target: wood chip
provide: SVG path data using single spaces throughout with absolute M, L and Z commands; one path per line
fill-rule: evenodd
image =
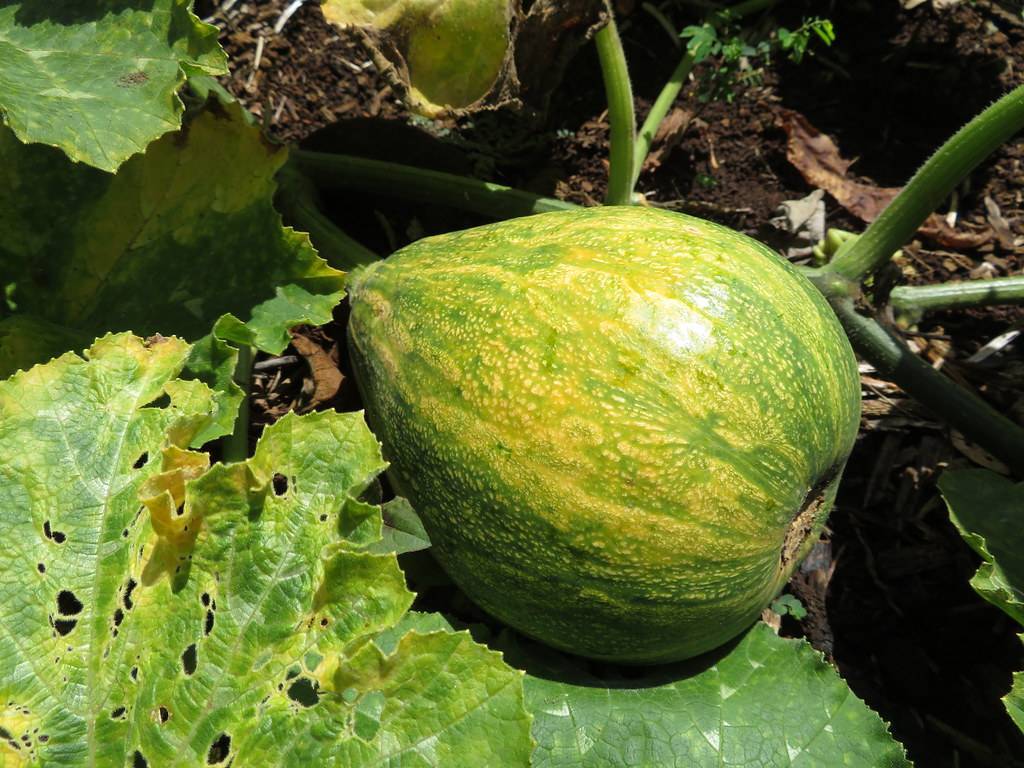
M 999 243 L 1005 250 L 1012 250 L 1015 246 L 1015 238 L 1010 228 L 1008 221 L 1004 218 L 998 205 L 991 196 L 985 196 L 984 201 L 987 213 L 987 220 Z

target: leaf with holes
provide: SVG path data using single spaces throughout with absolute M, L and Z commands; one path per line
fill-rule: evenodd
M 854 695 L 817 652 L 804 642 L 779 638 L 765 625 L 759 624 L 710 667 L 693 663 L 652 669 L 648 678 L 600 680 L 581 674 L 568 683 L 545 678 L 567 679 L 564 661 L 548 670 L 535 667 L 525 682 L 528 709 L 534 714 L 533 734 L 537 742 L 533 764 L 539 768 L 638 765 L 687 768 L 728 765 L 815 767 L 820 766 L 909 766 L 901 747 L 890 737 L 882 720 Z
M 144 523 L 139 516 L 138 489 L 157 470 L 161 448 L 184 447 L 213 411 L 213 393 L 204 383 L 176 379 L 188 356 L 190 347 L 178 339 L 164 339 L 148 344 L 126 334 L 97 340 L 84 360 L 71 354 L 0 383 L 0 524 L 9 542 L 0 552 L 0 708 L 0 726 L 10 739 L 0 743 L 0 756 L 42 761 L 50 749 L 55 763 L 68 764 L 69 747 L 80 743 L 87 749 L 71 763 L 98 762 L 97 739 L 105 739 L 117 730 L 119 721 L 90 715 L 90 708 L 106 707 L 106 697 L 124 684 L 111 676 L 114 669 L 134 665 L 132 652 L 118 636 L 125 613 L 133 604 L 126 574 L 135 562 Z
M 286 159 L 287 149 L 267 143 L 237 105 L 211 104 L 188 122 L 181 132 L 164 137 L 124 165 L 114 177 L 70 162 L 53 148 L 20 145 L 6 128 L 0 127 L 0 232 L 0 273 L 13 282 L 17 313 L 0 322 L 0 377 L 47 359 L 55 352 L 78 349 L 103 332 L 129 330 L 139 334 L 172 333 L 194 341 L 206 332 L 224 312 L 247 317 L 256 303 L 268 302 L 263 318 L 254 317 L 257 345 L 282 346 L 283 331 L 272 323 L 294 318 L 296 311 L 316 310 L 299 321 L 325 322 L 341 295 L 343 276 L 318 257 L 306 236 L 283 227 L 272 205 L 275 172 Z M 26 339 L 26 324 L 52 328 L 40 346 Z
M 212 392 L 203 381 L 176 378 L 190 356 L 187 343 L 162 338 L 149 344 L 127 334 L 107 337 L 95 343 L 85 360 L 69 354 L 0 383 L 0 522 L 12 545 L 0 550 L 0 720 L 2 756 L 32 765 L 266 765 L 369 764 L 526 765 L 530 749 L 529 718 L 522 706 L 521 676 L 468 637 L 411 620 L 393 637 L 412 600 L 394 555 L 371 551 L 381 532 L 380 510 L 358 499 L 384 466 L 377 443 L 358 414 L 290 415 L 266 430 L 251 460 L 210 467 L 207 455 L 184 448 L 218 409 Z
M 188 74 L 226 74 L 226 59 L 218 44 L 216 28 L 201 23 L 191 12 L 191 0 L 151 0 L 146 4 L 90 0 L 59 3 L 52 0 L 8 0 L 0 4 L 0 117 L 22 141 L 47 144 L 61 148 L 70 158 L 112 172 L 131 155 L 143 151 L 150 142 L 179 126 L 184 107 L 176 94 Z
M 972 587 L 983 597 L 1020 624 L 1024 623 L 1024 483 L 1016 483 L 989 470 L 973 469 L 945 473 L 939 481 L 939 488 L 947 504 L 952 521 L 966 541 L 984 560 L 971 581 Z M 1019 728 L 1024 729 L 1024 672 L 1015 672 L 1013 678 L 1013 687 L 1003 700 L 1010 715 Z

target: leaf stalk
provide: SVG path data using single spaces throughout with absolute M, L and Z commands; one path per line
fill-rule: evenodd
M 1024 275 L 1007 277 L 919 286 L 900 286 L 893 289 L 889 297 L 889 302 L 897 317 L 913 323 L 929 312 L 946 309 L 1024 303 Z
M 293 149 L 288 162 L 321 189 L 352 190 L 428 204 L 442 204 L 498 220 L 558 210 L 570 210 L 580 207 L 572 203 L 468 177 L 389 162 L 338 154 Z
M 636 143 L 636 123 L 632 91 L 625 54 L 613 15 L 609 9 L 609 22 L 594 35 L 604 82 L 608 106 L 609 133 L 609 176 L 605 205 L 629 205 L 633 203 L 634 169 L 634 147 Z
M 236 384 L 242 389 L 243 395 L 239 406 L 232 433 L 223 439 L 223 460 L 227 463 L 241 462 L 249 458 L 249 430 L 251 387 L 254 356 L 254 347 L 247 345 L 241 345 L 238 351 L 238 357 L 233 378 Z
M 1019 475 L 1024 475 L 1024 430 L 994 409 L 974 393 L 970 392 L 933 368 L 873 319 L 857 312 L 849 295 L 833 295 L 828 298 L 854 349 L 873 365 L 881 376 L 898 384 L 910 395 L 966 436 L 988 450 Z

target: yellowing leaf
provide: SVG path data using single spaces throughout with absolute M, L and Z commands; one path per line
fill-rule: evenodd
M 224 764 L 247 766 L 526 766 L 532 746 L 520 675 L 464 633 L 402 622 L 412 599 L 394 554 L 380 549 L 380 509 L 358 500 L 384 466 L 378 444 L 358 414 L 289 415 L 267 429 L 249 461 L 210 467 L 207 455 L 185 449 L 203 414 L 212 419 L 221 406 L 205 383 L 177 378 L 191 351 L 178 339 L 143 340 L 124 334 L 99 340 L 84 359 L 69 354 L 0 383 L 0 525 L 9 539 L 0 552 L 0 709 L 4 765 L 149 766 Z
M 269 322 L 314 306 L 321 323 L 341 298 L 344 274 L 328 266 L 314 251 L 307 236 L 283 227 L 273 205 L 274 175 L 286 158 L 287 149 L 267 143 L 257 128 L 249 124 L 238 105 L 212 106 L 196 115 L 181 132 L 163 137 L 111 175 L 71 162 L 51 148 L 22 145 L 0 126 L 0 250 L 0 274 L 15 284 L 16 314 L 0 327 L 0 377 L 78 345 L 72 339 L 91 339 L 109 331 L 131 331 L 140 335 L 169 332 L 194 341 L 206 333 L 224 312 L 247 318 L 255 305 L 268 300 L 256 342 L 285 346 L 287 328 L 267 327 Z M 27 326 L 73 330 L 44 334 L 40 345 Z
M 0 4 L 0 123 L 6 122 L 23 142 L 37 142 L 59 147 L 72 159 L 111 172 L 130 156 L 143 151 L 150 142 L 179 126 L 183 107 L 176 94 L 188 73 L 226 74 L 226 58 L 217 43 L 217 28 L 201 23 L 191 12 L 191 0 L 152 0 L 146 3 L 114 3 L 107 0 L 9 0 Z

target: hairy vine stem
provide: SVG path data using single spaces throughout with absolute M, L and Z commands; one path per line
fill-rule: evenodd
M 881 376 L 898 384 L 909 394 L 965 435 L 988 450 L 1018 474 L 1024 474 L 1024 431 L 977 396 L 934 369 L 874 320 L 857 312 L 852 298 L 839 291 L 834 291 L 827 297 L 855 350 L 873 365 Z
M 890 292 L 889 301 L 897 317 L 903 317 L 913 322 L 928 312 L 945 309 L 1024 303 L 1024 275 L 982 280 L 976 280 L 920 286 L 898 286 Z
M 971 171 L 1002 144 L 1024 127 L 1024 84 L 1008 93 L 970 121 L 931 156 L 897 196 L 854 242 L 837 254 L 836 258 L 821 269 L 858 281 L 884 265 L 893 253 L 903 246 L 926 219 Z
M 441 204 L 500 220 L 550 211 L 576 209 L 575 204 L 472 178 L 394 163 L 338 154 L 293 150 L 288 162 L 322 189 L 358 190 L 362 192 L 395 197 L 415 202 Z

